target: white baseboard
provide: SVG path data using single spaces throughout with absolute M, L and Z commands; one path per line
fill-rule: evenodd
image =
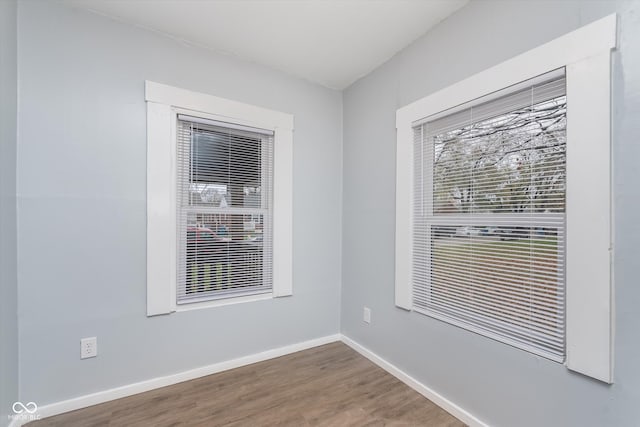
M 347 345 L 398 379 L 442 408 L 466 424 L 473 427 L 488 427 L 488 425 L 464 409 L 420 382 L 389 362 L 379 356 L 370 350 L 343 334 L 340 339 Z
M 90 394 L 42 406 L 38 408 L 37 414 L 44 418 L 106 402 L 197 378 L 240 367 L 282 356 L 337 341 L 341 341 L 380 367 L 448 412 L 470 426 L 475 427 L 488 427 L 488 425 L 462 408 L 423 384 L 373 352 L 346 336 L 339 334 L 335 334 L 258 353 L 166 376 L 156 378 Z M 19 427 L 28 421 L 14 419 L 9 423 L 9 427 Z
M 38 408 L 37 414 L 44 418 L 121 398 L 205 376 L 267 360 L 341 340 L 341 334 L 335 334 L 258 353 L 170 375 L 156 378 L 90 394 L 42 406 Z M 18 427 L 27 422 L 14 419 L 8 426 L 12 427 Z

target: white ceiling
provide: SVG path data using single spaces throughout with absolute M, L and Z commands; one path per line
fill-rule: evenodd
M 343 89 L 381 64 L 469 1 L 467 0 L 65 0 L 66 3 L 151 29 L 221 52 L 270 67 L 336 89 Z

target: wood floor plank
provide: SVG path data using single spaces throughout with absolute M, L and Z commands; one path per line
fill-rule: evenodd
M 463 423 L 342 343 L 333 343 L 278 358 L 200 378 L 29 423 L 29 427 L 149 427 L 197 426 L 258 427 L 276 426 L 285 427 L 340 427 L 344 426 L 371 427 L 383 426 L 388 427 L 428 426 L 433 427 L 462 427 Z

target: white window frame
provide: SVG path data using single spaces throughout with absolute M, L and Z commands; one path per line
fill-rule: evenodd
M 293 115 L 150 81 L 145 81 L 145 98 L 147 106 L 147 315 L 152 316 L 182 311 L 292 295 L 292 179 L 293 157 Z M 224 299 L 177 305 L 176 300 L 177 272 L 177 148 L 176 126 L 178 113 L 232 124 L 274 131 L 273 222 L 273 286 L 271 294 L 234 297 Z
M 413 134 L 412 123 L 443 111 L 493 93 L 562 67 L 566 69 L 568 110 L 567 133 L 567 175 L 566 210 L 567 232 L 566 255 L 566 365 L 569 369 L 608 383 L 613 383 L 613 314 L 612 295 L 613 291 L 612 264 L 613 250 L 611 212 L 611 133 L 610 122 L 611 50 L 616 48 L 616 15 L 612 14 L 468 78 L 399 109 L 396 114 L 397 139 L 396 166 L 396 216 L 395 305 L 403 309 L 412 310 L 412 254 Z

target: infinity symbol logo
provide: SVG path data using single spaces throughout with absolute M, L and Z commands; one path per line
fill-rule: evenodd
M 14 403 L 12 407 L 13 411 L 17 414 L 21 414 L 25 412 L 25 411 L 31 414 L 35 413 L 37 410 L 37 406 L 35 402 L 28 402 L 26 405 L 19 401 Z

